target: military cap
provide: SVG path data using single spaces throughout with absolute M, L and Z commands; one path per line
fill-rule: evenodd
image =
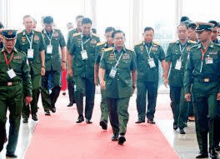
M 207 30 L 212 31 L 212 30 L 214 26 L 214 24 L 210 23 L 201 22 L 197 22 L 196 24 L 197 26 L 196 31 L 203 31 Z
M 219 25 L 219 23 L 213 20 L 211 20 L 208 22 L 214 24 L 213 28 L 214 27 L 218 27 Z
M 5 29 L 1 31 L 2 36 L 6 39 L 10 40 L 11 39 L 16 39 L 17 35 L 17 30 Z

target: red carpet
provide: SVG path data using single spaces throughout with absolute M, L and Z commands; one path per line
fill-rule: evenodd
M 123 146 L 119 146 L 116 142 L 111 141 L 112 132 L 110 124 L 107 131 L 103 131 L 99 125 L 100 112 L 99 105 L 99 96 L 96 97 L 96 104 L 93 116 L 93 124 L 89 125 L 84 123 L 80 124 L 76 124 L 75 122 L 77 118 L 77 112 L 75 106 L 68 108 L 65 106 L 69 103 L 66 96 L 59 99 L 58 105 L 59 105 L 57 112 L 50 117 L 44 116 L 41 111 L 39 116 L 40 120 L 37 126 L 30 144 L 26 152 L 25 159 L 178 159 L 180 158 L 170 145 L 157 126 L 147 124 L 139 125 L 133 124 L 137 118 L 136 108 L 133 105 L 135 98 L 133 98 L 129 109 L 130 115 L 129 126 L 128 124 L 127 141 Z

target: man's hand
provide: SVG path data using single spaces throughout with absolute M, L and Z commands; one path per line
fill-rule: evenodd
M 95 77 L 94 80 L 96 86 L 98 86 L 98 77 Z
M 217 99 L 219 102 L 220 98 L 220 93 L 218 93 L 217 95 Z
M 26 105 L 30 104 L 33 98 L 28 96 L 27 95 L 26 99 L 25 103 L 26 101 Z
M 102 89 L 105 90 L 106 90 L 106 85 L 105 81 L 101 81 L 100 84 Z
M 191 101 L 191 94 L 190 93 L 186 93 L 185 96 L 186 101 L 189 102 Z
M 68 68 L 67 71 L 67 75 L 71 76 L 72 78 L 73 76 L 73 72 L 71 68 Z
M 44 76 L 45 74 L 45 67 L 41 67 L 41 75 Z
M 169 82 L 167 78 L 164 78 L 164 84 L 167 89 L 168 85 Z

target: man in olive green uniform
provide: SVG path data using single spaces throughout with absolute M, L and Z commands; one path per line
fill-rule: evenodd
M 44 107 L 45 115 L 50 115 L 49 108 L 52 112 L 56 112 L 56 109 L 55 104 L 59 95 L 61 89 L 60 84 L 61 86 L 61 68 L 66 70 L 66 44 L 63 35 L 60 30 L 51 28 L 53 27 L 53 18 L 49 16 L 46 16 L 43 21 L 44 21 L 44 25 L 45 27 L 42 33 L 47 47 L 45 56 L 45 61 L 46 71 L 45 75 L 42 79 L 42 102 Z M 53 93 L 49 94 L 48 82 L 48 78 L 50 74 L 52 78 L 52 92 Z M 62 57 L 62 61 L 61 59 L 59 50 L 61 49 Z
M 3 30 L 2 33 L 3 39 L 5 46 L 0 52 L 0 141 L 1 139 L 0 152 L 3 148 L 2 141 L 2 136 L 5 141 L 6 136 L 5 127 L 7 116 L 6 118 L 8 108 L 10 113 L 9 118 L 10 127 L 9 130 L 9 137 L 6 156 L 14 158 L 18 157 L 14 154 L 16 149 L 19 131 L 20 125 L 20 121 L 23 104 L 23 97 L 25 102 L 25 103 L 29 104 L 32 99 L 32 87 L 30 74 L 30 70 L 25 53 L 17 51 L 14 47 L 16 40 L 17 31 L 13 30 Z
M 95 53 L 95 51 L 96 44 L 100 41 L 99 37 L 91 32 L 92 25 L 92 21 L 88 18 L 84 18 L 82 21 L 82 33 L 78 33 L 73 35 L 72 42 L 70 52 L 70 54 L 68 54 L 68 73 L 71 77 L 72 76 L 74 75 L 74 79 L 76 86 L 75 96 L 77 107 L 78 114 L 79 116 L 77 122 L 78 123 L 80 123 L 84 121 L 83 112 L 83 96 L 86 95 L 85 116 L 87 125 L 92 123 L 91 121 L 94 104 L 95 89 L 94 76 Z M 72 57 L 74 56 L 74 60 Z M 72 60 L 73 59 L 73 63 Z
M 188 104 L 185 99 L 184 96 L 183 82 L 184 72 L 188 54 L 190 52 L 190 48 L 196 43 L 194 43 L 188 40 L 187 35 L 187 27 L 185 23 L 180 23 L 177 28 L 178 38 L 180 39 L 175 42 L 169 44 L 166 57 L 167 65 L 164 77 L 165 79 L 165 85 L 169 84 L 168 83 L 168 78 L 167 80 L 169 70 L 171 64 L 171 68 L 169 78 L 170 94 L 171 102 L 171 106 L 174 118 L 173 128 L 175 131 L 178 127 L 180 128 L 180 132 L 181 134 L 185 134 L 184 127 L 186 127 L 187 123 L 188 113 Z
M 214 143 L 214 122 L 216 118 L 217 114 L 217 100 L 220 100 L 220 91 L 219 87 L 220 71 L 220 46 L 213 43 L 211 39 L 213 24 L 209 23 L 197 23 L 197 30 L 198 40 L 202 43 L 199 43 L 193 47 L 191 49 L 185 72 L 184 81 L 185 97 L 187 101 L 191 101 L 191 97 L 192 95 L 192 100 L 194 104 L 195 115 L 196 119 L 196 128 L 197 140 L 199 145 L 200 153 L 196 158 L 208 158 L 208 132 L 209 134 L 209 151 L 211 159 L 216 159 L 218 155 L 217 154 L 214 149 L 215 144 Z
M 95 78 L 94 76 L 95 82 L 95 84 L 98 85 L 98 73 L 99 67 L 101 56 L 103 52 L 104 49 L 111 47 L 113 47 L 113 44 L 112 33 L 116 30 L 112 27 L 107 27 L 105 31 L 105 34 L 106 42 L 101 42 L 97 44 L 96 49 L 95 58 L 96 56 L 95 64 L 94 68 L 95 68 L 94 72 Z M 101 114 L 100 125 L 102 128 L 102 129 L 107 130 L 108 116 L 108 109 L 107 102 L 105 94 L 105 90 L 101 89 L 101 107 L 100 105 L 101 110 Z
M 135 89 L 136 81 L 136 75 L 137 77 L 136 69 L 135 54 L 133 51 L 126 49 L 124 45 L 125 39 L 125 35 L 122 31 L 118 30 L 112 33 L 112 37 L 114 42 L 114 48 L 108 48 L 104 50 L 101 60 L 100 65 L 99 74 L 100 84 L 102 88 L 107 91 L 105 93 L 109 110 L 110 121 L 113 131 L 112 141 L 117 141 L 118 139 L 118 144 L 122 145 L 126 140 L 125 136 L 127 128 L 127 124 L 129 119 L 128 107 L 130 98 Z M 119 134 L 119 139 L 118 137 Z
M 23 122 L 27 124 L 28 120 L 30 112 L 31 112 L 33 121 L 37 121 L 38 119 L 37 114 L 38 108 L 37 104 L 38 104 L 39 95 L 41 86 L 41 79 L 43 75 L 44 77 L 45 71 L 45 45 L 43 37 L 41 33 L 33 30 L 33 20 L 31 16 L 28 15 L 23 18 L 23 23 L 25 27 L 25 30 L 18 34 L 17 39 L 16 45 L 15 46 L 18 51 L 21 51 L 26 53 L 28 58 L 28 61 L 30 65 L 30 71 L 32 82 L 33 88 L 32 92 L 33 96 L 33 100 L 30 105 L 31 105 L 31 111 L 29 107 L 29 106 L 24 103 L 23 112 L 22 114 L 24 119 Z
M 159 61 L 161 61 L 162 67 L 164 70 L 165 68 L 165 54 L 162 48 L 158 43 L 154 42 L 153 43 L 154 33 L 154 29 L 150 27 L 145 27 L 143 35 L 144 41 L 134 47 L 134 50 L 136 54 L 137 72 L 138 72 L 137 81 L 137 101 L 138 119 L 137 124 L 145 122 L 146 104 L 146 91 L 148 91 L 148 103 L 147 118 L 148 118 L 147 122 L 151 124 L 155 124 L 154 117 L 156 105 L 157 95 L 159 76 Z
M 69 52 L 71 48 L 72 44 L 72 39 L 74 34 L 79 33 L 82 31 L 81 28 L 81 24 L 83 17 L 82 15 L 78 15 L 76 18 L 76 23 L 77 27 L 76 28 L 71 30 L 68 32 L 67 43 L 67 51 Z M 67 78 L 68 86 L 68 90 L 70 103 L 66 106 L 70 107 L 74 105 L 73 104 L 77 101 L 75 101 L 74 88 L 75 83 L 73 77 L 69 76 Z

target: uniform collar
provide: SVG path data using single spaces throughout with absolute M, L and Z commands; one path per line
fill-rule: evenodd
M 126 52 L 126 48 L 125 47 L 120 51 L 124 53 Z M 118 52 L 115 48 L 114 46 L 113 52 Z
M 104 45 L 104 48 L 109 48 L 110 47 L 107 42 L 107 40 Z M 114 47 L 114 44 L 111 46 Z
M 214 46 L 214 44 L 211 40 L 208 47 L 213 48 Z M 201 42 L 200 43 L 199 41 L 198 46 L 199 49 L 204 48 Z
M 143 42 L 143 45 L 146 46 L 152 46 L 153 45 L 153 41 L 147 44 L 144 40 Z
M 26 34 L 26 30 L 24 30 L 23 33 L 23 35 L 29 35 L 34 34 L 34 30 L 30 30 L 32 31 L 28 34 Z
M 1 51 L 2 52 L 7 52 L 5 53 L 9 54 L 6 48 L 4 46 Z M 17 51 L 18 50 L 14 47 L 12 51 L 12 52 L 16 53 Z

